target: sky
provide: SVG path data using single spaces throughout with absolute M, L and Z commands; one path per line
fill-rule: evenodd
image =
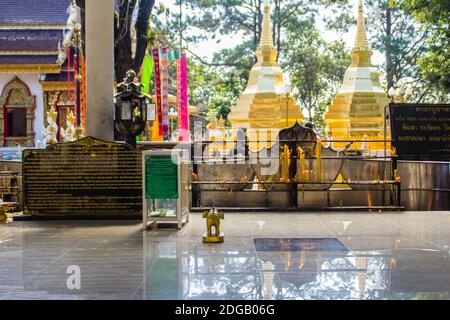
M 196 44 L 188 44 L 189 49 L 197 55 L 211 62 L 214 53 L 226 48 L 234 47 L 238 44 L 242 42 L 243 33 L 236 33 L 238 34 L 227 36 L 223 36 L 220 42 L 214 39 Z M 319 22 L 318 25 L 319 29 L 324 33 L 324 39 L 331 42 L 335 40 L 342 39 L 344 40 L 348 49 L 353 48 L 356 30 L 356 25 L 351 27 L 347 33 L 343 35 L 331 30 L 326 30 L 323 24 Z M 175 5 L 175 0 L 159 0 L 156 5 L 161 2 L 172 11 L 179 12 L 179 6 Z M 372 61 L 374 65 L 381 65 L 384 61 L 384 56 L 378 51 L 374 50 Z M 357 0 L 353 0 L 354 4 L 353 9 L 355 16 L 357 16 Z M 190 9 L 189 13 L 196 13 L 191 10 Z M 187 8 L 183 6 L 183 10 L 187 10 Z M 321 18 L 316 20 L 321 21 Z M 208 51 L 203 49 L 208 48 Z

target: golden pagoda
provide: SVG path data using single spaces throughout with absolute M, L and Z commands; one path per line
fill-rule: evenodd
M 384 107 L 390 102 L 386 94 L 380 84 L 379 75 L 376 68 L 371 64 L 371 58 L 373 53 L 368 43 L 365 24 L 363 0 L 359 0 L 357 27 L 356 37 L 354 47 L 351 54 L 352 58 L 352 62 L 345 74 L 343 84 L 340 90 L 329 106 L 325 118 L 328 129 L 335 140 L 362 140 L 363 137 L 372 140 L 384 140 Z M 382 149 L 383 143 L 369 143 L 371 149 Z M 346 143 L 338 144 L 338 148 L 342 146 Z
M 228 116 L 233 128 L 239 128 L 256 129 L 269 128 L 276 129 L 292 126 L 296 120 L 300 122 L 303 118 L 300 107 L 292 96 L 286 93 L 286 85 L 283 79 L 283 72 L 276 59 L 278 53 L 274 46 L 272 36 L 272 30 L 270 14 L 270 2 L 266 0 L 264 4 L 264 13 L 261 38 L 259 45 L 256 51 L 257 62 L 250 71 L 249 81 L 245 90 Z

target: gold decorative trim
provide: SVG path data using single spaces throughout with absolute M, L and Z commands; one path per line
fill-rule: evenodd
M 59 81 L 40 81 L 42 88 L 44 92 L 49 91 L 56 91 L 67 90 L 67 86 L 68 86 L 67 82 Z
M 2 64 L 4 65 L 0 65 L 0 73 L 14 73 L 12 74 L 21 73 L 49 73 L 56 74 L 61 73 L 61 66 L 57 64 L 22 64 L 24 65 L 16 64 Z

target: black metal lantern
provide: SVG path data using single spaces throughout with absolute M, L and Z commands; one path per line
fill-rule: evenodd
M 126 142 L 136 148 L 136 137 L 144 131 L 147 118 L 147 105 L 151 103 L 151 97 L 139 91 L 142 85 L 137 78 L 136 74 L 133 70 L 129 70 L 126 75 L 126 77 L 122 83 L 118 84 L 117 93 L 115 96 L 115 127 L 121 134 L 125 136 Z

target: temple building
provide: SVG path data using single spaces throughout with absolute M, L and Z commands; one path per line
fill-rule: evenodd
M 378 71 L 372 64 L 371 59 L 373 53 L 368 43 L 365 24 L 363 1 L 361 0 L 359 2 L 356 38 L 354 46 L 351 54 L 352 58 L 352 62 L 345 74 L 342 86 L 340 90 L 329 106 L 325 118 L 326 124 L 334 139 L 343 140 L 353 140 L 366 138 L 370 140 L 380 140 L 384 139 L 384 108 L 389 102 L 387 95 L 381 86 Z M 371 143 L 371 148 L 376 148 L 381 147 L 375 143 Z
M 286 93 L 286 85 L 283 79 L 283 72 L 276 59 L 278 53 L 273 44 L 271 19 L 270 16 L 270 5 L 269 1 L 265 1 L 264 8 L 264 13 L 260 43 L 256 52 L 257 62 L 250 71 L 249 81 L 245 90 L 228 116 L 233 128 L 241 128 L 254 129 L 269 128 L 276 129 L 288 127 L 303 119 L 300 107 L 292 96 Z
M 68 74 L 66 64 L 58 64 L 59 45 L 63 40 L 63 31 L 67 27 L 69 0 L 24 0 L 20 1 L 2 0 L 0 4 L 0 146 L 34 146 L 37 140 L 43 141 L 43 130 L 46 125 L 46 113 L 52 106 L 58 113 L 58 121 L 60 126 L 65 126 L 66 116 L 74 106 L 73 99 L 68 99 Z

